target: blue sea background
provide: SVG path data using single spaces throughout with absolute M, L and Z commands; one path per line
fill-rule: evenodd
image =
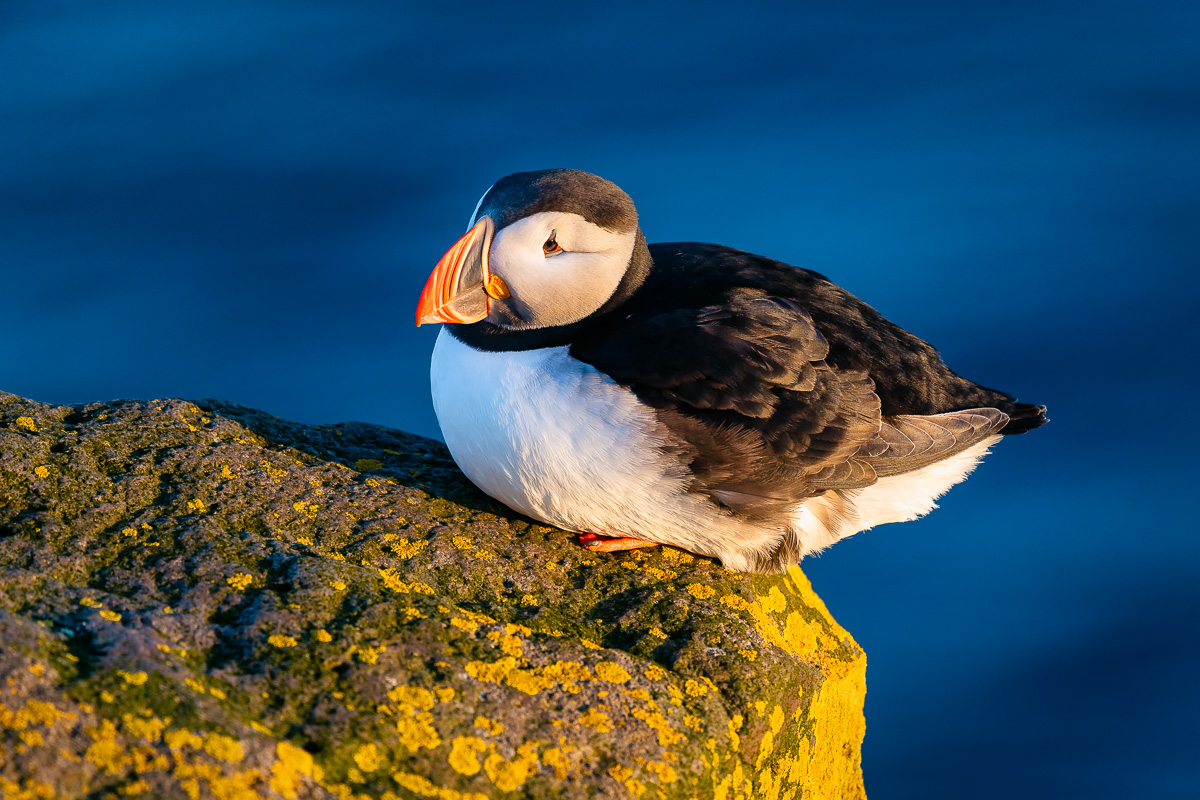
M 433 264 L 464 229 L 478 196 L 500 175 L 562 165 L 600 173 L 633 195 L 649 241 L 696 240 L 727 244 L 821 271 L 938 348 L 960 374 L 1050 407 L 1049 426 L 1006 442 L 926 520 L 866 532 L 803 565 L 821 595 L 869 654 L 865 780 L 870 798 L 1200 798 L 1200 534 L 1194 521 L 1200 245 L 1200 6 L 1193 2 L 825 3 L 471 3 L 110 0 L 104 3 L 8 0 L 0 5 L 0 389 L 52 403 L 177 396 L 224 398 L 308 423 L 363 420 L 439 437 L 428 393 L 428 358 L 437 329 L 413 327 L 414 302 Z

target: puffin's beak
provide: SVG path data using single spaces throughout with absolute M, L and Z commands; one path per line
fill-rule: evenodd
M 492 289 L 492 296 L 507 296 L 506 286 L 503 295 L 495 293 L 495 286 L 504 284 L 498 277 L 490 274 L 488 256 L 494 232 L 494 222 L 485 215 L 464 236 L 459 239 L 439 261 L 429 277 L 420 297 L 416 311 L 416 325 L 450 322 L 468 324 L 483 320 L 489 313 L 488 287 Z

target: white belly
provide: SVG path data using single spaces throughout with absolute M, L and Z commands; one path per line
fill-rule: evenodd
M 472 349 L 443 329 L 436 343 L 430 368 L 433 402 L 445 440 L 456 462 L 472 482 L 489 495 L 530 516 L 567 529 L 603 533 L 630 532 L 617 521 L 629 515 L 629 503 L 664 477 L 650 462 L 655 452 L 651 422 L 631 394 L 591 367 L 569 357 L 567 346 L 516 352 L 488 352 Z
M 627 390 L 590 366 L 570 357 L 567 346 L 515 352 L 488 352 L 472 349 L 444 330 L 439 335 L 432 358 L 431 379 L 434 406 L 446 442 L 456 462 L 472 482 L 490 496 L 527 515 L 568 530 L 641 537 L 713 555 L 723 555 L 727 549 L 726 517 L 700 498 L 686 493 L 682 467 L 662 454 L 662 433 L 652 413 Z

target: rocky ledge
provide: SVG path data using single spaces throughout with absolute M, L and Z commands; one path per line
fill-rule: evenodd
M 132 401 L 53 407 L 0 392 L 0 796 L 7 798 L 472 798 L 860 798 L 865 656 L 850 636 L 834 622 L 798 567 L 781 576 L 746 576 L 672 548 L 597 555 L 577 546 L 574 536 L 513 514 L 470 486 L 438 442 L 365 423 L 307 427 L 224 402 Z

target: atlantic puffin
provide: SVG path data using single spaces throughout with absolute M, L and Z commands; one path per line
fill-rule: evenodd
M 717 559 L 729 570 L 776 573 L 845 537 L 880 524 L 916 519 L 935 507 L 935 500 L 966 477 L 994 442 L 1044 424 L 1046 409 L 962 378 L 945 366 L 935 349 L 816 272 L 725 246 L 700 243 L 646 243 L 632 199 L 613 183 L 584 171 L 554 169 L 511 174 L 492 185 L 477 202 L 466 233 L 441 257 L 419 297 L 416 323 L 442 323 L 430 363 L 433 403 L 447 446 L 462 471 L 483 492 L 527 516 L 580 535 L 581 544 L 602 552 L 663 543 Z

